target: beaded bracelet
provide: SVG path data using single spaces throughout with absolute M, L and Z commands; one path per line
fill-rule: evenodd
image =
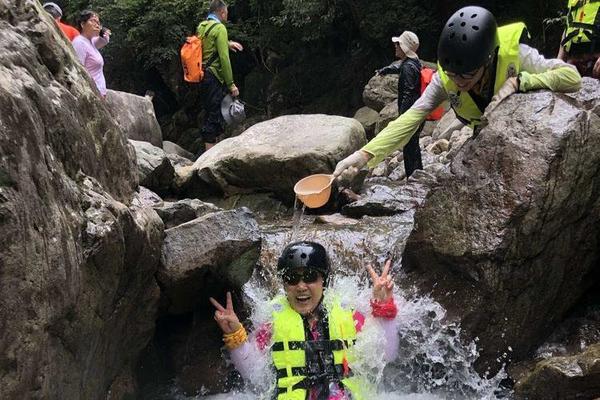
M 223 335 L 223 340 L 227 349 L 232 350 L 238 347 L 244 343 L 247 339 L 247 332 L 242 324 L 239 329 L 232 333 L 226 334 Z

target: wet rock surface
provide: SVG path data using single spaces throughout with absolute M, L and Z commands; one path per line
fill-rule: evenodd
M 73 50 L 49 15 L 43 12 L 39 2 L 0 0 L 0 162 L 0 396 L 4 399 L 106 399 L 108 389 L 121 377 L 129 374 L 138 355 L 152 337 L 159 295 L 154 275 L 158 267 L 163 226 L 155 211 L 133 206 L 137 180 L 134 155 L 127 143 L 125 132 L 113 121 L 88 74 L 75 58 Z
M 392 215 L 402 213 L 416 208 L 422 204 L 429 190 L 427 183 L 421 183 L 414 177 L 410 183 L 392 181 L 384 178 L 385 179 L 373 179 L 365 186 L 360 195 L 360 199 L 343 207 L 342 212 L 345 215 L 356 218 L 366 215 L 375 216 L 381 216 Z M 419 170 L 415 173 L 417 178 L 428 173 Z M 430 175 L 429 178 L 435 181 L 435 177 Z
M 481 365 L 490 364 L 510 345 L 516 360 L 524 358 L 535 344 L 560 321 L 593 282 L 591 274 L 599 259 L 600 161 L 600 119 L 597 112 L 600 100 L 586 94 L 600 91 L 600 83 L 586 79 L 583 91 L 572 95 L 554 94 L 545 91 L 512 96 L 489 116 L 489 123 L 476 138 L 467 141 L 456 154 L 447 173 L 438 177 L 439 186 L 432 190 L 424 205 L 415 216 L 415 231 L 408 240 L 403 264 L 412 271 L 412 277 L 422 289 L 435 287 L 434 294 L 462 324 L 470 338 L 479 337 L 482 350 Z

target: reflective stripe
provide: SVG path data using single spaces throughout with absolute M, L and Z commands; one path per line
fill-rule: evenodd
M 500 45 L 498 51 L 494 89 L 495 95 L 508 77 L 517 76 L 520 71 L 519 46 L 520 40 L 524 33 L 526 33 L 526 27 L 524 23 L 514 23 L 498 28 L 498 33 Z M 438 63 L 438 73 L 445 90 L 448 95 L 451 106 L 460 120 L 472 127 L 479 125 L 481 116 L 484 110 L 480 110 L 468 92 L 463 92 L 459 91 L 455 83 L 448 77 Z
M 342 350 L 350 347 L 355 344 L 355 340 L 328 340 L 330 341 L 322 340 L 317 341 L 311 341 L 311 345 L 314 349 L 327 351 Z M 306 342 L 292 341 L 288 341 L 288 346 L 290 350 L 305 350 L 306 346 Z M 272 347 L 272 351 L 280 351 L 284 350 L 284 342 L 275 342 Z
M 572 44 L 586 43 L 590 43 L 598 38 L 600 34 L 600 15 L 599 11 L 600 5 L 600 0 L 569 0 L 568 5 L 567 26 L 562 44 L 567 52 L 570 52 Z

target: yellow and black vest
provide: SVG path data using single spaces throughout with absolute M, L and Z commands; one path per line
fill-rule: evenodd
M 364 400 L 358 379 L 354 377 L 350 368 L 353 358 L 348 349 L 353 346 L 356 338 L 356 330 L 351 311 L 344 310 L 337 302 L 327 310 L 327 318 L 324 319 L 329 338 L 307 341 L 306 336 L 308 329 L 302 316 L 293 310 L 284 296 L 280 296 L 273 300 L 273 338 L 272 357 L 277 376 L 276 400 L 304 400 L 308 398 L 309 391 L 316 380 L 333 380 L 339 382 L 343 388 L 351 393 L 353 400 Z M 327 355 L 332 361 L 327 367 L 328 371 L 320 371 L 320 377 L 311 366 L 311 355 L 317 352 Z
M 600 7 L 600 0 L 568 0 L 568 4 L 567 25 L 564 37 L 561 43 L 566 51 L 570 54 L 574 46 L 580 48 L 585 48 L 587 52 L 600 51 L 600 48 L 594 48 L 595 43 L 598 39 L 600 34 L 600 13 L 598 12 Z
M 516 77 L 520 71 L 519 44 L 522 37 L 527 31 L 526 27 L 524 23 L 514 23 L 498 28 L 499 43 L 500 43 L 497 56 L 496 73 L 493 93 L 496 94 L 500 88 L 509 77 Z M 448 77 L 438 63 L 438 73 L 449 98 L 451 106 L 460 120 L 472 127 L 479 125 L 484 110 L 480 109 L 476 103 L 468 92 L 461 92 L 453 81 Z

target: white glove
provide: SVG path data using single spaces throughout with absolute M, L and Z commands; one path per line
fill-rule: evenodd
M 517 92 L 519 88 L 518 85 L 518 81 L 516 77 L 512 77 L 507 79 L 496 94 L 492 98 L 490 104 L 486 108 L 485 112 L 486 114 L 490 112 L 494 109 L 505 99 L 511 95 Z
M 350 180 L 357 174 L 360 169 L 366 165 L 370 158 L 369 154 L 361 150 L 357 150 L 349 156 L 342 160 L 337 164 L 333 174 L 338 180 Z

